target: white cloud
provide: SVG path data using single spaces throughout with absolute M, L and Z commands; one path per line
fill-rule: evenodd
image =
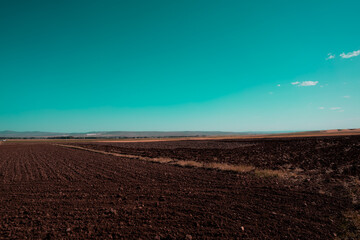
M 334 107 L 330 108 L 330 110 L 340 110 L 342 108 L 340 107 Z
M 350 96 L 342 96 L 345 98 L 350 98 Z
M 290 83 L 293 85 L 302 86 L 314 86 L 318 84 L 320 82 L 316 81 L 305 81 L 301 82 L 298 81 Z
M 339 55 L 343 58 L 350 58 L 355 57 L 359 55 L 360 55 L 360 50 L 355 51 L 351 52 L 345 54 L 344 52 L 341 54 Z
M 276 85 L 279 87 L 282 85 L 278 84 Z
M 328 53 L 328 58 L 327 56 L 326 60 L 334 59 L 335 57 L 335 55 L 331 53 Z
M 318 81 L 304 81 L 298 84 L 300 85 L 297 86 L 314 86 L 318 84 Z
M 274 94 L 272 93 L 274 92 L 269 92 L 270 95 Z
M 323 107 L 319 107 L 320 110 L 326 109 Z
M 344 110 L 339 110 L 339 112 L 344 112 Z

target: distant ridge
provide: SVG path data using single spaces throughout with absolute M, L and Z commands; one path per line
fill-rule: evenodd
M 63 137 L 86 138 L 143 138 L 156 137 L 154 138 L 163 137 L 185 137 L 208 136 L 220 136 L 243 135 L 270 134 L 281 133 L 289 133 L 289 131 L 285 131 L 257 132 L 258 131 L 250 132 L 233 132 L 211 131 L 97 131 L 81 133 L 59 133 L 51 132 L 31 131 L 19 132 L 6 130 L 8 131 L 0 131 L 0 137 L 3 138 L 59 138 Z

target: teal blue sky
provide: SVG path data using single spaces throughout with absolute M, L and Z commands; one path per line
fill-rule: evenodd
M 0 4 L 0 130 L 73 132 L 107 130 L 175 130 L 219 130 L 226 131 L 305 130 L 360 127 L 360 13 L 360 1 L 303 1 L 215 1 L 207 0 L 155 1 L 94 1 L 90 0 L 52 1 L 32 1 L 2 0 Z

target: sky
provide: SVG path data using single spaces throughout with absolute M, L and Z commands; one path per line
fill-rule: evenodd
M 0 130 L 71 132 L 102 131 L 272 131 L 296 131 L 360 127 L 360 16 L 358 12 L 360 1 L 317 0 L 285 1 L 272 0 L 234 1 L 193 0 L 169 1 L 149 0 L 97 1 L 89 0 L 39 1 L 1 0 L 0 5 Z

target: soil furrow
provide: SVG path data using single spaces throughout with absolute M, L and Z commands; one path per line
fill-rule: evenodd
M 238 238 L 251 239 L 309 239 L 332 239 L 339 230 L 343 212 L 352 208 L 351 200 L 339 189 L 321 194 L 318 187 L 306 182 L 294 182 L 284 178 L 272 177 L 260 177 L 251 172 L 239 172 L 187 167 L 178 167 L 171 164 L 162 164 L 121 156 L 115 156 L 45 144 L 24 144 L 12 145 L 2 144 L 0 151 L 0 162 L 3 175 L 0 191 L 0 238 L 21 239 L 29 238 L 42 239 L 107 239 L 111 238 L 124 239 L 190 239 L 234 239 Z M 228 143 L 228 149 L 233 149 Z

